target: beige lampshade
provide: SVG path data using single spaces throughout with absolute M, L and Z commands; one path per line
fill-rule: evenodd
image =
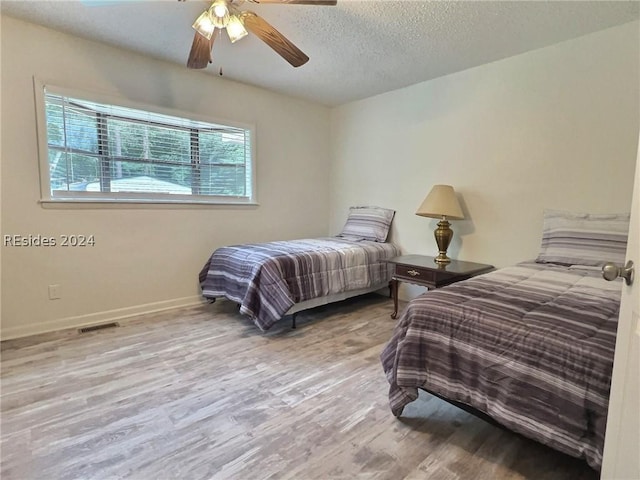
M 443 216 L 449 219 L 463 219 L 464 215 L 455 193 L 453 187 L 449 185 L 434 185 L 430 192 L 417 210 L 416 215 L 434 218 L 442 218 Z

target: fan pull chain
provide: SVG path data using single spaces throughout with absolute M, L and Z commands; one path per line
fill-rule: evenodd
M 218 34 L 220 40 L 222 37 L 222 29 L 218 29 Z M 221 76 L 222 78 L 223 74 L 222 67 L 220 67 L 219 72 L 219 76 Z

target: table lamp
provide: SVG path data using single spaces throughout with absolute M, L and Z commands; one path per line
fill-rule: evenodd
M 453 235 L 448 219 L 464 219 L 464 215 L 455 193 L 453 187 L 448 185 L 434 185 L 430 192 L 417 210 L 416 215 L 440 219 L 438 226 L 434 233 L 439 252 L 438 256 L 434 260 L 437 264 L 446 265 L 452 261 L 446 254 Z

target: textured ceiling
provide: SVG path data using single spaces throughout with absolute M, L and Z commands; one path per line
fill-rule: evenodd
M 214 45 L 214 62 L 205 72 L 216 76 L 221 67 L 226 78 L 333 106 L 392 90 L 500 59 L 638 19 L 640 2 L 634 1 L 410 1 L 373 1 L 338 0 L 338 6 L 275 5 L 245 3 L 242 8 L 253 10 L 284 34 L 312 59 L 300 68 L 293 68 L 262 42 L 252 35 L 232 45 L 224 34 Z M 192 21 L 209 5 L 201 0 L 177 1 L 96 0 L 50 1 L 1 0 L 2 13 L 60 30 L 184 65 L 193 39 Z

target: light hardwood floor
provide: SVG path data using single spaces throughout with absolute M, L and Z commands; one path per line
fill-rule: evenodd
M 492 426 L 426 393 L 406 408 L 402 419 L 393 418 L 387 403 L 387 385 L 378 357 L 393 328 L 390 299 L 372 295 L 300 313 L 297 330 L 291 330 L 287 319 L 265 335 L 237 313 L 235 305 L 229 302 L 140 317 L 122 323 L 119 328 L 82 334 L 68 331 L 3 342 L 1 389 L 1 479 L 197 479 L 220 478 L 255 479 L 269 478 L 320 479 L 549 479 L 594 480 L 599 476 L 582 462 Z

